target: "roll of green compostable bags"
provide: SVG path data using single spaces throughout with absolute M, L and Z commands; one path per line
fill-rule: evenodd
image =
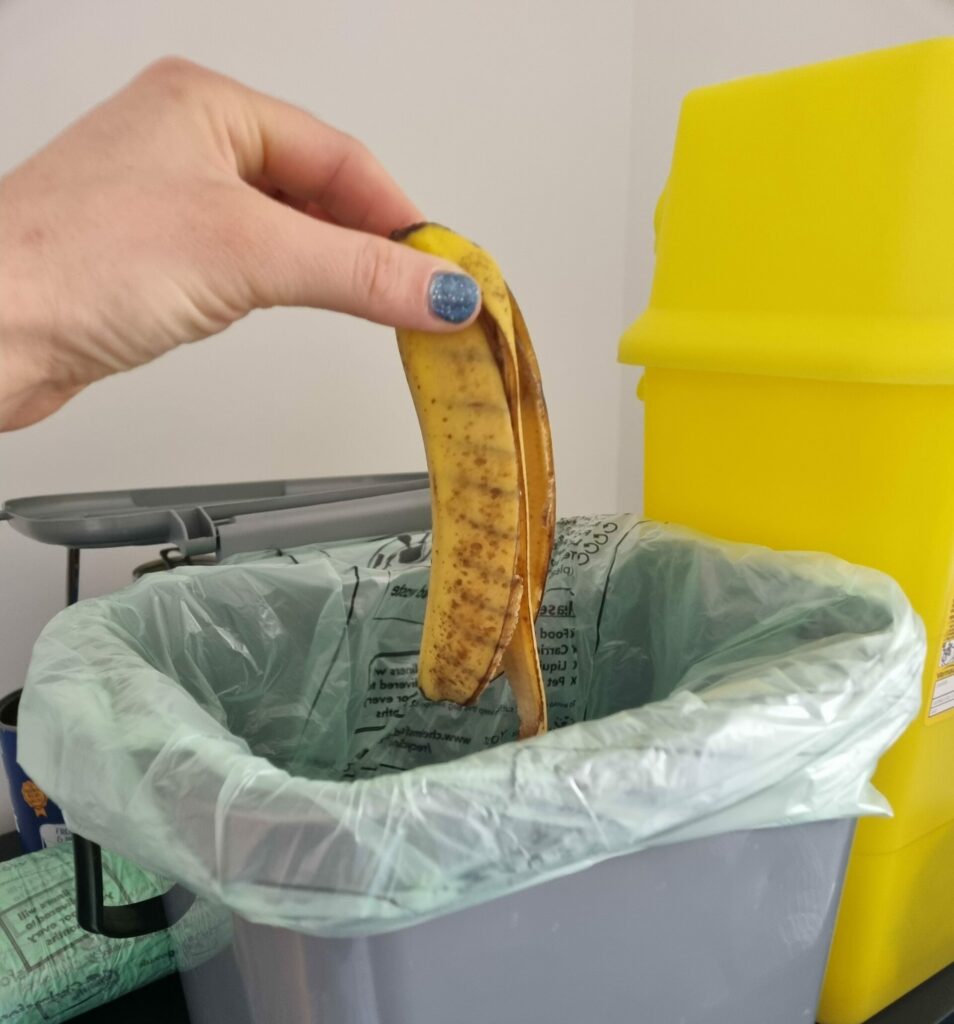
M 189 948 L 197 960 L 205 959 L 228 941 L 227 922 L 207 905 L 198 901 L 174 927 L 188 932 L 191 943 L 174 942 L 169 930 L 133 939 L 113 939 L 87 933 L 78 926 L 75 916 L 72 842 L 65 843 L 0 864 L 0 1024 L 58 1024 L 177 970 L 176 949 Z M 165 892 L 169 883 L 123 859 L 103 851 L 104 901 L 107 905 L 139 901 Z

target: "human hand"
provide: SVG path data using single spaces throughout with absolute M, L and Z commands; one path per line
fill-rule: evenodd
M 146 363 L 178 345 L 215 334 L 256 308 L 284 305 L 323 307 L 402 327 L 451 332 L 474 318 L 479 308 L 479 289 L 458 267 L 387 240 L 390 231 L 425 219 L 363 145 L 302 111 L 186 61 L 167 58 L 155 64 L 0 181 L 0 429 L 15 429 L 44 418 L 89 384 L 105 376 Z

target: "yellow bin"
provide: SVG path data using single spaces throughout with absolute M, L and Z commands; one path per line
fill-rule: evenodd
M 922 714 L 881 762 L 875 781 L 896 809 L 893 820 L 866 820 L 858 827 L 819 1012 L 822 1024 L 858 1024 L 954 960 L 954 269 L 954 38 L 937 40 L 697 90 L 684 101 L 670 176 L 657 212 L 657 262 L 650 306 L 621 339 L 620 359 L 647 367 L 639 391 L 645 403 L 646 514 L 730 538 L 785 548 L 824 550 L 887 572 L 900 582 L 927 625 L 929 644 Z

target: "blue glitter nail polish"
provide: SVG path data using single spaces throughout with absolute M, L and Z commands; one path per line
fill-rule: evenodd
M 429 307 L 434 315 L 447 322 L 455 324 L 462 323 L 469 319 L 479 304 L 480 294 L 478 286 L 472 278 L 465 274 L 453 273 L 437 273 L 431 279 L 428 292 Z

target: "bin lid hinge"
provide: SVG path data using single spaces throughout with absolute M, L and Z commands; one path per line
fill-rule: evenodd
M 168 513 L 170 520 L 169 536 L 172 543 L 186 556 L 192 556 L 217 552 L 219 544 L 218 529 L 217 523 L 202 505 L 189 509 L 170 509 Z

